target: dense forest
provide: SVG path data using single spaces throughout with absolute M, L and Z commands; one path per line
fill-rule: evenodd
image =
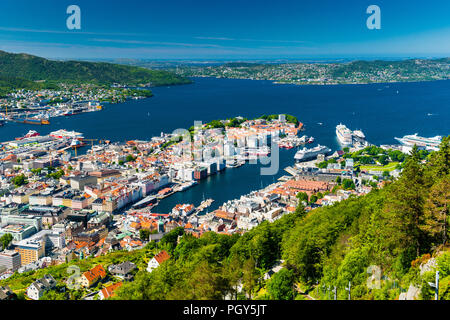
M 118 83 L 130 85 L 148 84 L 149 83 L 153 86 L 181 84 L 192 82 L 188 79 L 170 72 L 159 70 L 151 70 L 139 67 L 99 62 L 69 61 L 56 61 L 26 54 L 14 54 L 0 51 L 0 77 L 18 78 L 31 81 L 37 81 L 41 80 L 71 83 L 83 83 L 106 84 Z
M 265 222 L 245 234 L 231 236 L 209 232 L 198 238 L 185 234 L 181 228 L 173 230 L 158 244 L 150 243 L 148 249 L 167 250 L 172 257 L 151 273 L 139 270 L 135 281 L 127 283 L 119 290 L 116 299 L 222 299 L 226 297 L 242 299 L 303 299 L 305 291 L 319 299 L 329 299 L 332 295 L 330 288 L 336 287 L 337 299 L 348 299 L 346 288 L 351 281 L 351 299 L 396 299 L 411 286 L 421 289 L 418 299 L 432 299 L 435 291 L 427 284 L 434 281 L 434 271 L 424 268 L 424 263 L 433 260 L 440 272 L 440 299 L 450 299 L 450 255 L 448 244 L 450 185 L 450 136 L 442 140 L 440 151 L 431 153 L 426 161 L 421 160 L 417 148 L 407 158 L 401 177 L 383 188 L 374 190 L 366 196 L 351 198 L 329 207 L 322 207 L 306 213 L 300 203 L 296 212 L 285 216 L 273 223 Z M 263 275 L 280 259 L 284 260 L 284 267 L 267 281 L 263 281 Z M 371 286 L 367 284 L 373 274 L 367 271 L 380 270 L 378 285 Z

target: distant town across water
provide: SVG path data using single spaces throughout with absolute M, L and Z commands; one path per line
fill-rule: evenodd
M 148 140 L 162 132 L 169 133 L 178 128 L 188 129 L 196 121 L 208 122 L 215 119 L 224 119 L 237 116 L 252 118 L 267 114 L 293 114 L 305 125 L 305 134 L 315 137 L 315 144 L 325 145 L 334 150 L 340 149 L 335 132 L 336 124 L 343 123 L 352 129 L 359 129 L 363 131 L 368 141 L 374 144 L 395 144 L 394 138 L 418 132 L 421 136 L 449 135 L 450 131 L 450 81 L 372 84 L 364 85 L 304 86 L 290 85 L 280 85 L 267 81 L 203 78 L 194 78 L 194 84 L 151 88 L 155 96 L 148 99 L 128 101 L 124 103 L 107 105 L 101 112 L 86 113 L 73 116 L 52 118 L 50 125 L 43 126 L 9 123 L 0 128 L 1 141 L 11 140 L 25 134 L 30 130 L 36 130 L 43 135 L 59 129 L 74 130 L 83 133 L 85 138 L 104 139 L 123 142 L 134 139 Z M 198 185 L 183 192 L 179 192 L 163 200 L 154 210 L 160 212 L 170 211 L 177 203 L 193 203 L 197 205 L 205 198 L 212 198 L 216 200 L 209 210 L 214 210 L 224 202 L 270 184 L 284 174 L 283 169 L 293 163 L 296 149 L 280 151 L 280 168 L 275 176 L 263 176 L 259 174 L 261 164 L 250 164 L 209 177 Z

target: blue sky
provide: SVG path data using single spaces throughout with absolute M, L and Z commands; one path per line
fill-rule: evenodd
M 275 59 L 378 57 L 435 57 L 450 56 L 450 1 L 446 0 L 319 0 L 272 1 L 260 0 L 183 0 L 108 0 L 42 0 L 38 1 L 14 0 L 0 0 L 0 50 L 29 53 L 51 58 L 135 58 L 158 59 Z M 66 8 L 73 3 L 81 8 L 81 30 L 68 30 L 66 26 Z M 367 15 L 366 8 L 373 3 L 381 8 L 381 30 L 369 30 L 366 26 Z

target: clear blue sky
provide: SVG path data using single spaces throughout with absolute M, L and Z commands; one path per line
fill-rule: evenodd
M 160 59 L 266 59 L 289 58 L 416 57 L 433 57 L 450 56 L 450 0 L 295 0 L 291 1 L 241 0 L 111 0 L 107 1 L 101 0 L 0 0 L 0 50 L 29 53 L 51 58 L 137 58 Z M 81 9 L 81 30 L 68 30 L 66 26 L 66 7 L 76 3 Z M 381 8 L 381 30 L 369 30 L 366 26 L 366 8 L 373 3 Z

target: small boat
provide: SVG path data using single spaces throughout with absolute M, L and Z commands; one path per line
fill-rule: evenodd
M 313 143 L 315 139 L 313 138 L 315 137 L 311 137 L 308 139 L 308 143 Z

